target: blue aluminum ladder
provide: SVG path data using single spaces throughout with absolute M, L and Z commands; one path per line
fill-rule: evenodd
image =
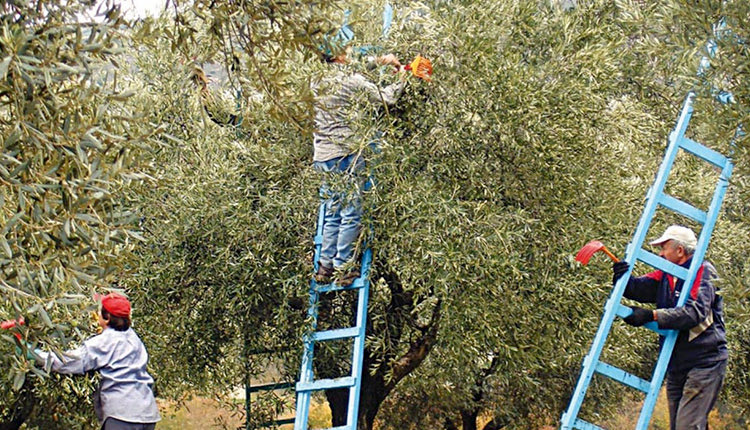
M 311 398 L 313 392 L 347 387 L 349 391 L 346 425 L 331 428 L 327 430 L 356 430 L 362 379 L 362 365 L 364 350 L 369 292 L 369 275 L 372 258 L 372 250 L 366 245 L 360 261 L 360 275 L 351 285 L 346 287 L 333 284 L 322 285 L 311 279 L 308 316 L 312 322 L 310 332 L 306 334 L 303 340 L 303 352 L 300 375 L 300 379 L 296 385 L 297 399 L 294 430 L 307 430 Z M 357 290 L 357 305 L 354 327 L 316 332 L 320 294 L 344 290 Z M 332 379 L 323 379 L 315 380 L 313 366 L 315 343 L 320 342 L 331 341 L 352 338 L 353 344 L 351 362 L 351 372 L 349 376 Z M 323 203 L 319 207 L 315 240 L 314 269 L 317 273 L 322 242 L 325 207 Z M 382 26 L 381 39 L 386 40 L 393 20 L 393 8 L 387 0 L 382 13 Z M 344 13 L 344 21 L 339 32 L 339 38 L 349 41 L 353 40 L 354 34 L 347 22 L 352 11 L 347 9 Z M 365 54 L 383 49 L 378 46 L 363 46 L 354 48 L 361 54 Z M 374 185 L 374 179 L 371 175 L 365 184 L 365 192 Z M 373 142 L 373 149 L 377 152 L 377 145 Z
M 625 260 L 629 265 L 629 269 L 616 283 L 606 304 L 604 314 L 589 352 L 584 359 L 581 372 L 568 408 L 561 417 L 561 429 L 602 430 L 599 426 L 587 422 L 577 417 L 594 373 L 598 373 L 647 394 L 635 430 L 646 430 L 651 417 L 678 334 L 678 330 L 661 330 L 654 321 L 643 326 L 665 337 L 664 342 L 650 380 L 643 379 L 601 361 L 600 357 L 615 317 L 625 318 L 632 313 L 630 308 L 620 304 L 635 261 L 640 261 L 683 280 L 686 285 L 692 285 L 704 258 L 707 247 L 720 210 L 733 168 L 731 159 L 685 136 L 685 132 L 693 111 L 692 105 L 695 95 L 691 92 L 687 96 L 675 128 L 670 134 L 668 146 L 654 183 L 648 192 L 645 208 L 632 240 L 627 247 Z M 680 214 L 702 225 L 692 262 L 688 270 L 641 248 L 658 205 Z M 713 165 L 721 171 L 710 205 L 705 212 L 664 192 L 666 183 L 676 157 L 680 149 Z M 677 306 L 683 306 L 689 294 L 681 294 Z
M 362 365 L 364 350 L 369 290 L 369 274 L 372 257 L 372 250 L 367 245 L 361 259 L 360 276 L 349 286 L 340 286 L 333 283 L 325 285 L 318 284 L 314 279 L 311 280 L 308 316 L 312 322 L 311 332 L 305 334 L 299 382 L 296 384 L 297 400 L 294 430 L 307 430 L 311 398 L 313 392 L 340 388 L 349 388 L 349 393 L 346 425 L 331 428 L 328 430 L 356 430 L 362 378 Z M 325 331 L 317 331 L 318 306 L 321 293 L 334 292 L 344 290 L 358 290 L 355 326 Z M 315 343 L 343 339 L 353 339 L 350 375 L 333 379 L 314 379 L 313 363 Z M 319 210 L 315 242 L 314 265 L 315 272 L 319 267 L 319 260 L 322 243 L 323 224 L 325 208 L 321 203 Z

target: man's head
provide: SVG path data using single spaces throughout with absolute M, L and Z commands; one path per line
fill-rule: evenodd
M 652 245 L 661 247 L 660 256 L 675 264 L 682 264 L 688 260 L 694 253 L 697 242 L 696 236 L 692 230 L 686 227 L 677 225 L 672 225 L 666 229 L 664 233 L 657 239 L 649 243 Z
M 119 331 L 125 331 L 130 327 L 131 323 L 130 315 L 131 307 L 129 300 L 123 295 L 114 292 L 103 296 L 98 295 L 94 298 L 101 303 L 99 319 L 98 323 L 102 328 L 111 327 Z
M 333 63 L 340 63 L 345 62 L 349 45 L 355 34 L 348 24 L 344 23 L 335 33 L 324 36 L 324 40 L 320 48 L 321 57 L 324 62 Z

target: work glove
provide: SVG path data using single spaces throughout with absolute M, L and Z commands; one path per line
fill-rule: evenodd
M 639 327 L 649 322 L 654 320 L 653 315 L 653 311 L 651 310 L 635 306 L 631 306 L 633 313 L 624 319 L 626 323 L 632 326 Z
M 612 283 L 615 284 L 619 278 L 623 275 L 628 271 L 629 267 L 628 263 L 625 261 L 618 261 L 613 264 L 613 278 Z

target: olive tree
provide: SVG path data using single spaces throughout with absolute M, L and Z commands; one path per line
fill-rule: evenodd
M 436 72 L 432 83 L 412 81 L 397 108 L 362 118 L 364 130 L 381 130 L 380 151 L 370 155 L 377 186 L 365 196 L 375 256 L 360 427 L 370 428 L 383 401 L 396 411 L 435 410 L 421 416 L 447 426 L 476 427 L 478 414 L 492 416 L 489 428 L 556 419 L 565 404 L 610 287 L 604 262 L 584 271 L 571 260 L 576 249 L 592 238 L 607 237 L 619 251 L 631 235 L 684 94 L 694 87 L 701 46 L 711 33 L 701 22 L 672 19 L 680 3 L 648 6 L 639 2 L 586 2 L 567 12 L 539 2 L 433 2 L 415 6 L 396 3 L 396 20 L 387 39 L 379 36 L 378 6 L 350 3 L 358 44 L 379 44 L 407 59 L 419 53 L 433 59 Z M 154 331 L 155 351 L 175 366 L 159 370 L 167 380 L 227 387 L 260 370 L 253 352 L 298 349 L 303 312 L 298 305 L 306 290 L 318 180 L 307 166 L 311 132 L 309 78 L 323 72 L 314 60 L 315 38 L 298 45 L 283 38 L 271 43 L 277 55 L 268 56 L 285 92 L 268 89 L 252 58 L 258 50 L 228 51 L 236 40 L 226 33 L 205 33 L 196 25 L 192 36 L 204 50 L 197 56 L 208 59 L 214 42 L 231 53 L 227 68 L 246 67 L 243 122 L 236 128 L 218 127 L 201 115 L 199 89 L 189 87 L 189 69 L 180 57 L 159 56 L 168 66 L 148 79 L 159 84 L 154 109 L 183 144 L 163 152 L 164 173 L 147 206 L 151 245 L 142 255 L 148 266 L 138 284 L 156 326 L 189 342 L 185 343 Z M 721 111 L 725 120 L 697 113 L 691 129 L 696 138 L 724 152 L 743 108 L 737 105 Z M 612 356 L 625 368 L 644 371 L 652 342 L 626 329 L 613 334 Z M 743 279 L 727 258 L 743 245 L 731 238 L 747 228 L 734 214 L 720 222 L 712 255 L 728 279 Z M 680 168 L 674 188 L 698 200 L 710 188 L 703 170 L 687 160 Z M 741 280 L 736 288 L 726 287 L 728 311 L 740 332 L 747 324 L 729 297 L 742 297 Z M 621 392 L 606 386 L 594 391 L 595 405 L 615 401 Z M 337 423 L 345 411 L 345 397 L 333 392 L 327 394 Z M 710 91 L 700 91 L 697 108 L 712 111 Z M 329 360 L 320 371 L 337 373 L 347 362 Z M 726 205 L 738 208 L 742 176 Z M 221 16 L 223 9 L 202 8 L 200 17 Z M 226 4 L 232 18 L 255 16 Z M 403 422 L 390 413 L 380 423 L 397 427 Z M 278 19 L 276 36 L 293 35 Z M 331 10 L 324 22 L 335 23 L 341 11 Z M 293 377 L 298 363 L 292 358 L 285 370 Z M 742 386 L 732 374 L 729 383 L 738 394 Z M 231 20 L 225 16 L 214 23 L 222 29 Z M 280 110 L 279 96 L 293 109 Z M 701 16 L 700 10 L 685 8 L 693 16 Z
M 5 428 L 17 428 L 33 413 L 34 418 L 27 425 L 49 428 L 53 424 L 69 428 L 93 420 L 92 408 L 81 409 L 73 402 L 88 398 L 90 383 L 58 377 L 49 379 L 29 356 L 31 348 L 39 346 L 59 351 L 89 335 L 90 319 L 85 309 L 92 307 L 91 294 L 99 288 L 107 287 L 126 271 L 121 258 L 141 236 L 137 232 L 137 216 L 130 211 L 122 191 L 139 178 L 138 164 L 142 149 L 148 147 L 155 128 L 140 122 L 136 112 L 125 103 L 131 94 L 117 77 L 118 56 L 124 48 L 122 31 L 127 27 L 115 5 L 102 4 L 99 20 L 89 20 L 85 12 L 94 2 L 23 1 L 2 4 L 0 49 L 0 131 L 4 155 L 0 164 L 0 213 L 2 229 L 0 236 L 0 290 L 0 316 L 4 319 L 25 318 L 25 325 L 12 329 L 20 338 L 4 332 L 0 360 L 6 373 L 0 412 Z M 60 403 L 59 391 L 73 394 Z

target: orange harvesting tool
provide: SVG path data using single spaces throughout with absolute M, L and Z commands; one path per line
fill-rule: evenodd
M 413 61 L 409 64 L 405 66 L 405 70 L 411 71 L 412 75 L 429 82 L 431 78 L 433 71 L 432 64 L 430 60 L 418 54 Z

